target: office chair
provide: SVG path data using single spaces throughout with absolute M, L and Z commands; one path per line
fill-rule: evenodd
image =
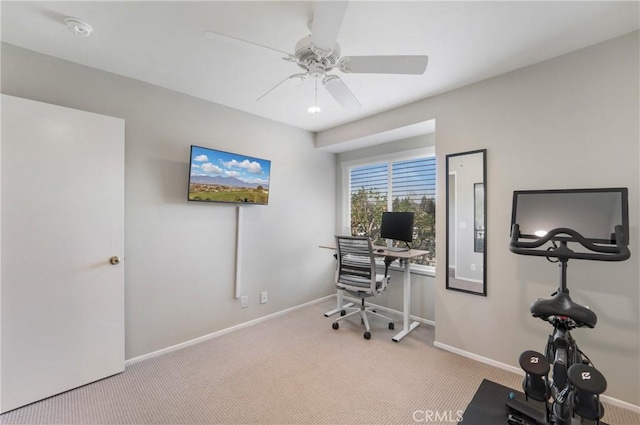
M 374 252 L 371 241 L 368 237 L 335 236 L 336 241 L 338 265 L 336 272 L 336 287 L 343 290 L 353 296 L 361 299 L 361 306 L 348 313 L 343 309 L 340 316 L 332 325 L 333 329 L 338 329 L 340 321 L 355 315 L 359 314 L 366 330 L 363 337 L 367 340 L 371 338 L 370 328 L 367 313 L 387 320 L 389 329 L 394 329 L 394 324 L 392 319 L 378 313 L 371 307 L 365 307 L 365 298 L 376 296 L 385 291 L 390 279 L 385 270 L 385 275 L 377 274 Z

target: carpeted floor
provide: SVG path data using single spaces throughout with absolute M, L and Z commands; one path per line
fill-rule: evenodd
M 433 347 L 433 329 L 423 324 L 398 344 L 390 340 L 397 331 L 388 330 L 385 322 L 372 319 L 372 340 L 365 340 L 359 323 L 344 321 L 338 330 L 331 329 L 332 318 L 324 318 L 323 313 L 334 305 L 334 300 L 313 305 L 178 351 L 130 365 L 123 373 L 4 414 L 0 418 L 3 425 L 18 424 L 394 424 L 439 423 L 426 418 L 438 412 L 441 423 L 457 423 L 456 415 L 464 411 L 484 378 L 518 390 L 522 379 L 517 375 Z M 612 425 L 640 424 L 640 415 L 608 406 L 605 420 Z

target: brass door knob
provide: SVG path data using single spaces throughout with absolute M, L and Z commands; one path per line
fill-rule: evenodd
M 114 256 L 110 258 L 109 261 L 111 265 L 118 265 L 120 262 L 120 260 L 118 256 Z

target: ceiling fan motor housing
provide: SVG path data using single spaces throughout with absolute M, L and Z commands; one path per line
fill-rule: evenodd
M 294 56 L 296 58 L 298 66 L 308 72 L 311 77 L 315 78 L 319 78 L 323 77 L 328 67 L 330 69 L 337 65 L 340 55 L 340 47 L 337 43 L 329 55 L 323 57 L 318 50 L 314 48 L 313 44 L 311 42 L 311 36 L 307 36 L 302 39 L 296 44 Z

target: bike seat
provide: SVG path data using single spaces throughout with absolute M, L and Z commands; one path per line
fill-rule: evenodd
M 594 328 L 597 322 L 597 317 L 595 313 L 589 309 L 572 301 L 568 293 L 559 291 L 556 295 L 549 299 L 543 299 L 536 301 L 531 304 L 530 311 L 534 317 L 539 317 L 547 321 L 550 316 L 565 316 L 570 318 L 575 321 L 577 327 L 586 326 L 590 328 Z

